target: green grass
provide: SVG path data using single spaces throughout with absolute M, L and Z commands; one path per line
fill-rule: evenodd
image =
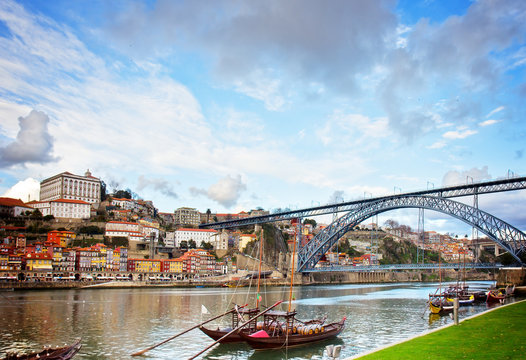
M 526 301 L 520 302 L 462 322 L 457 326 L 452 326 L 438 331 L 382 350 L 359 358 L 361 360 L 380 359 L 384 360 L 395 359 L 416 359 L 420 360 L 429 359 L 437 360 L 442 359 L 526 359 L 526 344 L 523 339 L 526 334 Z

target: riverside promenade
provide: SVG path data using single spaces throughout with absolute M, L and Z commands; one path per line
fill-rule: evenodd
M 456 327 L 453 323 L 395 344 L 363 354 L 359 354 L 347 359 L 373 360 L 380 359 L 384 360 L 397 359 L 439 360 L 464 359 L 524 359 L 526 355 L 526 345 L 523 341 L 524 334 L 526 334 L 526 300 L 501 306 L 463 320 Z

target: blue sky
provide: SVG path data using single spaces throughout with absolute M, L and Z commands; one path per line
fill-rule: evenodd
M 145 199 L 152 200 L 161 211 L 170 212 L 181 206 L 191 206 L 203 211 L 234 212 L 256 208 L 301 208 L 343 199 L 348 200 L 461 183 L 525 174 L 526 8 L 525 1 L 276 1 L 254 2 L 232 1 L 4 1 L 0 5 L 0 194 L 17 195 L 26 200 L 32 184 L 63 171 L 82 174 L 88 169 L 112 188 L 130 188 Z M 479 199 L 480 207 L 525 230 L 525 191 Z M 432 212 L 426 216 L 426 227 L 442 232 L 469 233 L 467 226 Z M 382 216 L 416 227 L 416 211 L 401 211 Z

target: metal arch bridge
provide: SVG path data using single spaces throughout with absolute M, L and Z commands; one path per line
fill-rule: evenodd
M 383 212 L 400 208 L 421 208 L 439 211 L 457 218 L 477 228 L 510 253 L 517 260 L 521 263 L 519 256 L 525 250 L 526 242 L 526 235 L 517 229 L 503 221 L 474 207 L 450 200 L 449 198 L 526 189 L 526 177 L 518 177 L 509 179 L 469 184 L 373 198 L 314 207 L 291 211 L 279 212 L 267 215 L 200 225 L 201 228 L 208 228 L 219 229 L 243 226 L 339 212 L 349 212 L 321 232 L 298 252 L 298 271 L 306 272 L 313 271 L 317 262 L 349 229 L 370 217 Z
M 363 221 L 380 213 L 401 208 L 420 208 L 437 211 L 450 215 L 478 229 L 500 246 L 509 252 L 518 262 L 522 263 L 519 255 L 526 250 L 526 234 L 507 223 L 477 208 L 452 200 L 434 196 L 421 196 L 407 195 L 401 197 L 381 199 L 371 202 L 358 204 L 347 214 L 341 217 L 320 232 L 310 241 L 298 251 L 298 271 L 307 272 L 313 270 L 320 259 L 345 233 Z
M 517 177 L 507 179 L 454 186 L 399 194 L 359 200 L 330 204 L 302 209 L 276 212 L 271 214 L 240 219 L 205 224 L 201 224 L 199 228 L 220 229 L 241 227 L 243 226 L 300 218 L 343 212 L 353 211 L 356 205 L 366 203 L 373 202 L 384 199 L 393 199 L 408 196 L 422 196 L 427 195 L 444 198 L 453 198 L 466 196 L 518 190 L 526 189 L 526 177 Z

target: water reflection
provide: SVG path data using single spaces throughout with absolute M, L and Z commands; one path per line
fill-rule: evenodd
M 0 299 L 0 354 L 10 351 L 34 351 L 45 345 L 60 345 L 82 336 L 83 347 L 75 359 L 128 359 L 130 354 L 157 343 L 212 316 L 226 311 L 232 302 L 240 304 L 254 304 L 254 289 L 245 288 L 237 289 L 222 288 L 214 289 L 140 289 L 31 291 L 6 293 Z M 204 355 L 204 359 L 288 359 L 323 358 L 325 347 L 330 344 L 343 344 L 342 358 L 404 339 L 408 337 L 453 322 L 449 317 L 430 317 L 426 311 L 428 294 L 434 292 L 437 284 L 406 283 L 402 284 L 379 284 L 300 287 L 294 290 L 297 300 L 292 302 L 302 320 L 327 316 L 327 321 L 338 321 L 344 316 L 348 318 L 346 328 L 339 338 L 312 345 L 307 347 L 269 351 L 254 351 L 245 344 L 228 344 L 216 346 Z M 211 343 L 210 339 L 200 331 L 195 330 L 148 352 L 145 358 L 154 359 L 186 358 L 192 356 Z M 263 289 L 263 304 L 269 306 L 278 300 L 288 299 L 288 287 L 275 287 Z M 459 312 L 461 318 L 486 310 L 485 303 L 461 308 Z M 213 321 L 210 326 L 226 326 L 230 319 L 226 318 L 222 321 Z M 201 315 L 201 304 L 208 309 L 212 315 Z M 478 282 L 469 286 L 490 286 L 490 282 Z M 288 304 L 283 304 L 281 309 L 286 309 Z

